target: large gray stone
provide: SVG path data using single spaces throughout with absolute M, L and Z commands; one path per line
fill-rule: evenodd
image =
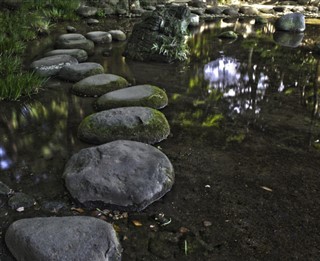
M 6 243 L 13 256 L 19 261 L 87 261 L 92 261 L 121 260 L 121 247 L 119 243 L 115 232 L 112 226 L 104 221 L 92 217 L 78 216 L 73 217 L 62 217 L 32 218 L 19 220 L 10 225 L 5 236 Z
M 53 50 L 46 53 L 45 54 L 44 56 L 48 56 L 61 55 L 69 55 L 77 59 L 79 63 L 80 62 L 83 62 L 87 60 L 88 59 L 88 55 L 86 51 L 81 49 L 55 49 L 57 50 Z
M 156 109 L 160 109 L 164 107 L 168 104 L 168 99 L 166 93 L 161 89 L 155 86 L 149 85 L 140 85 L 118 90 L 111 92 L 105 94 L 100 97 L 95 104 L 96 108 L 99 110 L 105 110 L 118 107 L 137 106 L 143 106 L 152 108 Z
M 89 63 L 82 63 L 73 65 L 69 65 L 62 68 L 59 73 L 59 77 L 65 80 L 76 82 L 93 75 L 101 74 L 105 71 L 104 70 L 103 66 L 97 63 L 92 63 L 87 62 Z
M 98 10 L 96 7 L 86 6 L 82 6 L 78 8 L 77 11 L 78 14 L 83 17 L 90 17 L 96 15 Z
M 99 203 L 115 206 L 121 209 L 137 211 L 141 210 L 160 198 L 170 190 L 174 182 L 174 173 L 173 168 L 168 158 L 159 150 L 149 145 L 143 143 L 125 140 L 119 140 L 99 146 L 84 149 L 72 156 L 67 164 L 64 173 L 64 177 L 67 188 L 73 197 L 82 203 L 86 204 L 99 206 Z
M 48 77 L 53 76 L 59 73 L 59 72 L 64 66 L 74 64 L 78 64 L 78 60 L 75 58 L 69 55 L 54 55 L 56 56 L 51 56 L 40 59 L 33 62 L 30 66 L 30 68 L 36 72 L 39 75 L 43 77 Z
M 109 43 L 113 42 L 112 41 L 112 35 L 110 33 L 102 31 L 94 31 L 86 34 L 86 37 L 94 42 L 98 44 Z
M 79 34 L 74 33 L 70 34 L 63 34 L 59 36 L 56 42 L 55 47 L 59 49 L 82 49 L 84 50 L 90 55 L 94 54 L 94 42 L 86 38 L 83 35 Z
M 303 32 L 305 29 L 305 18 L 303 14 L 299 13 L 292 13 L 281 16 L 276 22 L 275 25 L 276 30 L 283 31 Z
M 97 75 L 91 76 L 84 79 L 80 81 L 73 85 L 72 89 L 73 93 L 74 93 L 81 96 L 100 96 L 108 92 L 120 89 L 125 87 L 128 86 L 128 82 L 123 77 L 111 74 L 99 74 Z
M 78 129 L 78 137 L 83 141 L 94 144 L 101 144 L 118 139 L 122 139 L 139 141 L 151 144 L 158 142 L 166 138 L 170 132 L 170 127 L 164 115 L 160 112 L 154 109 L 146 107 L 126 107 L 122 108 L 119 108 L 103 111 L 89 115 L 82 121 Z

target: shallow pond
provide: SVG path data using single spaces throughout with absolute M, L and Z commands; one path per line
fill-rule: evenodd
M 123 260 L 285 260 L 293 259 L 316 260 L 320 253 L 320 224 L 318 220 L 320 213 L 320 180 L 319 176 L 320 148 L 319 104 L 320 60 L 308 50 L 320 32 L 320 26 L 309 24 L 304 35 L 296 35 L 288 40 L 288 36 L 274 35 L 274 28 L 272 24 L 257 26 L 250 20 L 219 20 L 205 24 L 192 30 L 188 40 L 191 48 L 190 61 L 178 64 L 140 63 L 126 60 L 121 55 L 126 44 L 118 43 L 96 48 L 96 54 L 88 59 L 103 64 L 106 72 L 120 75 L 126 78 L 132 85 L 150 83 L 165 89 L 169 97 L 169 106 L 162 110 L 171 125 L 171 134 L 168 139 L 156 145 L 169 157 L 175 167 L 176 179 L 174 187 L 166 196 L 140 213 L 129 213 L 128 218 L 105 217 L 108 221 L 113 223 L 118 232 L 124 249 Z M 35 216 L 92 215 L 91 210 L 70 210 L 81 206 L 73 202 L 64 187 L 61 176 L 66 162 L 72 154 L 89 145 L 79 141 L 76 136 L 77 128 L 82 118 L 93 112 L 92 103 L 95 99 L 73 96 L 69 91 L 71 84 L 54 80 L 47 81 L 45 89 L 38 94 L 20 102 L 0 102 L 0 180 L 16 191 L 27 193 L 36 199 L 37 205 L 20 213 L 8 207 L 6 198 L 0 197 L 0 221 L 1 229 L 0 260 L 12 260 L 4 244 L 4 233 L 9 224 L 18 219 Z M 219 32 L 233 30 L 242 35 L 234 41 L 218 39 Z M 153 217 L 160 213 L 172 223 L 160 226 Z M 300 45 L 296 49 L 280 45 L 275 40 L 285 45 Z M 49 47 L 52 41 L 49 36 L 46 40 Z

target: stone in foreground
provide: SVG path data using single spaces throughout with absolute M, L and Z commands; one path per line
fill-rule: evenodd
M 97 63 L 87 62 L 89 63 L 83 63 L 72 65 L 66 66 L 61 69 L 59 73 L 59 77 L 64 80 L 76 82 L 93 75 L 101 74 L 105 71 L 104 70 L 103 66 Z
M 54 76 L 59 73 L 59 72 L 64 66 L 74 64 L 78 64 L 78 60 L 75 58 L 69 55 L 54 55 L 56 56 L 51 56 L 40 59 L 33 62 L 30 67 L 33 70 L 39 75 L 43 77 L 47 77 Z
M 111 74 L 96 74 L 98 75 L 91 76 L 84 79 L 80 81 L 73 85 L 72 89 L 73 93 L 74 93 L 81 96 L 89 96 L 93 97 L 100 96 L 108 92 L 109 92 L 123 88 L 128 86 L 128 84 L 127 80 L 120 76 L 115 75 Z
M 77 59 L 79 63 L 80 62 L 83 62 L 87 60 L 88 59 L 88 55 L 86 51 L 81 49 L 55 49 L 57 50 L 53 50 L 48 52 L 43 56 L 48 56 L 61 55 L 69 55 Z
M 139 85 L 107 93 L 101 96 L 97 101 L 95 105 L 98 110 L 105 110 L 119 107 L 138 106 L 143 106 L 152 108 L 156 109 L 160 109 L 164 107 L 168 104 L 168 99 L 166 93 L 161 89 L 155 86 L 149 85 Z
M 299 13 L 291 13 L 282 16 L 276 21 L 275 26 L 276 30 L 283 31 L 299 32 L 303 32 L 305 29 L 305 18 L 303 14 Z
M 86 38 L 81 34 L 72 33 L 70 34 L 63 34 L 59 36 L 55 44 L 56 48 L 63 49 L 82 49 L 84 50 L 90 55 L 94 54 L 94 45 L 93 41 L 89 40 Z
M 86 117 L 81 123 L 78 129 L 78 137 L 83 141 L 94 144 L 101 144 L 120 139 L 140 141 L 151 144 L 159 142 L 166 138 L 170 132 L 170 127 L 164 115 L 160 112 L 154 109 L 146 107 L 125 107 L 123 108 L 118 108 L 95 113 Z
M 16 221 L 9 227 L 5 237 L 6 244 L 13 255 L 18 261 L 34 261 L 38 260 L 63 261 L 77 260 L 78 261 L 90 261 L 121 260 L 121 247 L 116 236 L 116 234 L 112 226 L 104 221 L 92 217 L 78 216 L 72 217 L 59 217 L 37 218 L 24 219 Z
M 73 197 L 83 204 L 94 206 L 104 205 L 116 207 L 123 210 L 135 211 L 139 211 L 143 209 L 166 194 L 171 188 L 174 182 L 174 173 L 172 165 L 168 158 L 159 150 L 152 146 L 139 142 L 124 140 L 119 140 L 99 146 L 83 149 L 72 157 L 67 164 L 64 173 L 64 177 L 67 188 Z

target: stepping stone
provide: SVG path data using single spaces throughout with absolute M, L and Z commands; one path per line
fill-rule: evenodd
M 10 251 L 17 260 L 31 261 L 38 260 L 65 261 L 69 260 L 86 261 L 100 261 L 111 260 L 120 261 L 122 249 L 118 240 L 116 234 L 112 225 L 106 222 L 96 218 L 83 216 L 73 216 L 69 217 L 47 217 L 22 219 L 11 224 L 6 233 L 5 237 L 5 241 Z
M 62 55 L 69 55 L 77 59 L 79 63 L 80 62 L 83 62 L 87 60 L 88 59 L 88 55 L 86 51 L 81 49 L 55 49 L 57 50 L 53 50 L 48 52 L 43 56 L 49 57 L 47 56 Z
M 154 109 L 146 107 L 126 107 L 122 108 L 119 108 L 103 111 L 89 115 L 81 123 L 78 129 L 78 137 L 83 141 L 93 144 L 101 144 L 120 139 L 132 140 L 139 141 L 151 144 L 159 142 L 166 138 L 170 132 L 170 128 L 166 118 L 162 113 Z
M 156 109 L 160 109 L 164 107 L 168 104 L 168 98 L 165 92 L 161 89 L 155 86 L 149 85 L 140 85 L 118 90 L 111 92 L 105 94 L 100 97 L 95 104 L 96 108 L 99 110 L 105 110 L 114 108 L 118 107 L 137 106 L 141 106 L 150 107 Z
M 95 16 L 97 14 L 98 10 L 96 7 L 84 6 L 80 6 L 82 7 L 79 7 L 76 11 L 79 15 L 86 18 L 88 17 Z
M 70 81 L 76 82 L 93 75 L 101 74 L 105 71 L 104 70 L 103 66 L 97 63 L 81 63 L 79 64 L 71 65 L 63 67 L 60 71 L 58 75 L 60 78 L 65 80 Z
M 95 32 L 90 32 L 86 34 L 86 37 L 91 40 L 95 43 L 100 44 L 107 43 L 111 43 L 112 41 L 112 37 L 110 33 L 101 31 L 93 31 Z
M 91 76 L 80 81 L 73 85 L 72 89 L 73 93 L 74 93 L 81 96 L 89 96 L 93 97 L 100 96 L 108 92 L 120 89 L 125 87 L 129 85 L 128 84 L 127 80 L 122 77 L 116 75 L 110 74 L 100 74 L 92 76 Z
M 112 35 L 112 39 L 118 41 L 125 41 L 126 39 L 126 35 L 123 31 L 119 30 L 111 30 L 107 32 L 110 33 Z
M 46 57 L 39 60 L 34 61 L 30 66 L 30 68 L 34 70 L 37 74 L 43 77 L 48 77 L 53 76 L 59 73 L 59 72 L 64 66 L 74 64 L 78 64 L 78 60 L 75 58 L 69 55 L 56 55 L 54 56 Z
M 90 40 L 86 38 L 82 35 L 80 34 L 72 33 L 70 34 L 63 34 L 59 36 L 56 42 L 55 47 L 59 49 L 82 49 L 84 50 L 90 55 L 94 54 L 94 43 Z
M 171 188 L 174 182 L 174 171 L 171 163 L 164 153 L 152 146 L 139 142 L 124 140 L 118 140 L 100 146 L 83 149 L 78 153 L 72 156 L 67 164 L 63 175 L 65 182 L 67 188 L 73 197 L 82 203 L 95 206 L 104 205 L 115 207 L 127 211 L 139 211 L 143 209 L 166 194 Z
M 276 30 L 282 31 L 299 32 L 303 32 L 305 29 L 306 28 L 305 23 L 305 18 L 303 14 L 299 13 L 292 13 L 284 15 L 277 19 L 275 26 Z

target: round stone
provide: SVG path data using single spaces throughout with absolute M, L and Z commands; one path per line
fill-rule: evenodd
M 107 33 L 110 33 L 112 35 L 112 39 L 118 41 L 125 41 L 126 39 L 126 35 L 123 31 L 119 30 L 111 30 Z
M 59 72 L 64 66 L 74 64 L 78 64 L 78 60 L 75 58 L 69 55 L 54 55 L 56 56 L 51 56 L 40 59 L 33 62 L 30 66 L 30 68 L 34 70 L 37 74 L 43 77 L 48 77 L 53 76 L 59 73 Z
M 299 13 L 292 13 L 281 16 L 276 22 L 275 25 L 276 30 L 283 31 L 303 32 L 305 29 L 305 18 L 303 14 Z
M 88 59 L 88 55 L 86 51 L 81 49 L 55 49 L 57 50 L 53 50 L 46 53 L 45 54 L 44 56 L 48 56 L 61 55 L 69 55 L 77 59 L 79 63 L 80 62 L 83 62 L 87 60 Z
M 99 110 L 105 110 L 114 108 L 118 107 L 137 106 L 141 106 L 150 107 L 156 109 L 160 109 L 164 107 L 168 104 L 168 99 L 166 93 L 161 89 L 155 86 L 149 85 L 140 85 L 118 90 L 111 92 L 105 94 L 100 97 L 95 104 L 96 108 Z
M 151 144 L 158 142 L 166 138 L 170 132 L 170 127 L 164 115 L 160 112 L 154 109 L 146 107 L 126 107 L 122 108 L 119 108 L 103 111 L 89 115 L 82 121 L 78 129 L 78 137 L 83 141 L 94 144 L 102 144 L 111 141 L 122 139 L 139 141 Z
M 120 76 L 115 75 L 111 74 L 96 74 L 98 75 L 91 76 L 84 79 L 80 81 L 73 85 L 72 89 L 73 93 L 74 93 L 81 96 L 100 96 L 108 92 L 120 89 L 125 87 L 129 85 L 128 84 L 127 80 Z
M 90 55 L 94 54 L 94 43 L 90 40 L 85 38 L 83 35 L 79 34 L 72 33 L 70 34 L 63 34 L 59 36 L 55 44 L 56 48 L 61 49 L 82 49 L 84 50 Z
M 97 63 L 79 63 L 81 64 L 69 65 L 64 67 L 60 70 L 59 75 L 60 78 L 66 80 L 76 82 L 93 75 L 101 74 L 105 71 L 104 70 L 103 66 Z
M 143 209 L 166 194 L 171 188 L 174 182 L 174 173 L 172 165 L 166 155 L 156 148 L 146 144 L 138 142 L 125 140 L 118 140 L 103 145 L 84 149 L 71 157 L 67 164 L 63 175 L 65 180 L 66 187 L 74 198 L 86 205 L 96 206 L 103 205 L 111 206 L 128 211 L 139 211 Z
M 31 261 L 38 260 L 58 260 L 97 261 L 114 260 L 121 261 L 121 253 L 122 249 L 112 225 L 96 218 L 83 216 L 74 216 L 72 217 L 51 217 L 22 219 L 11 224 L 6 233 L 5 237 L 5 241 L 10 251 L 17 260 Z
M 86 34 L 86 37 L 94 42 L 98 44 L 111 43 L 112 41 L 112 37 L 110 33 L 102 31 L 93 31 L 95 32 L 90 32 Z

